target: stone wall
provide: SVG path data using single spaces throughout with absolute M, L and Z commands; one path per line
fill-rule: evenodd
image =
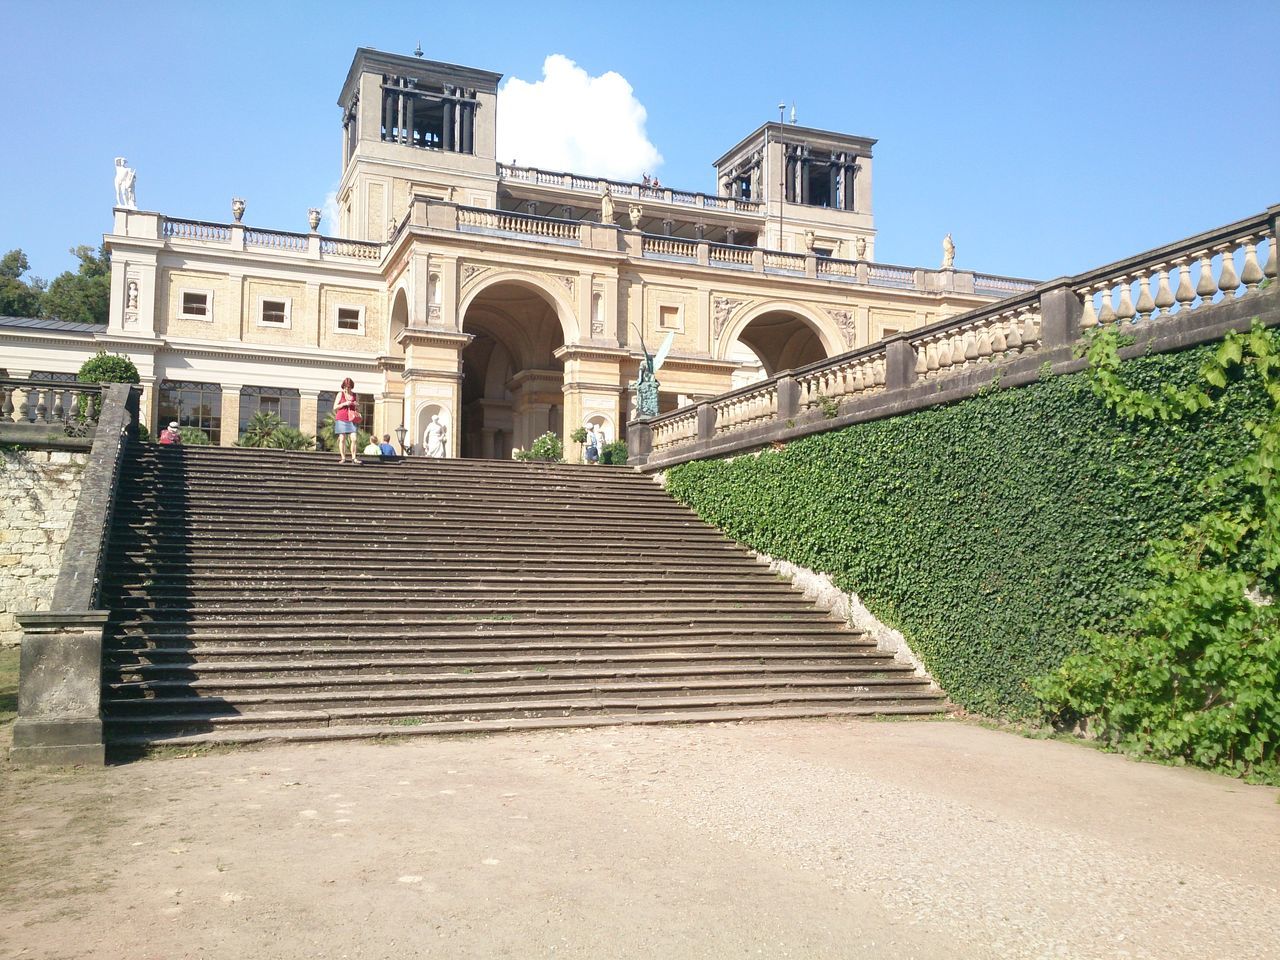
M 82 473 L 89 454 L 61 451 L 0 451 L 0 647 L 18 644 L 23 632 L 14 619 L 14 613 L 48 609 L 80 491 Z

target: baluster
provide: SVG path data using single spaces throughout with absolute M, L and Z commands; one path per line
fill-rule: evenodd
M 48 423 L 48 409 L 49 389 L 35 389 L 36 399 L 36 414 L 35 421 L 39 423 Z
M 64 392 L 61 388 L 54 390 L 54 398 L 52 414 L 54 422 L 62 423 L 65 422 L 64 407 Z
M 991 329 L 990 342 L 992 353 L 996 355 L 1003 356 L 1008 348 L 1007 340 L 1005 332 L 1008 324 L 1008 314 L 1000 316 Z
M 944 371 L 952 365 L 951 336 L 939 336 L 937 356 L 938 354 L 938 367 L 940 371 Z
M 32 400 L 32 390 L 28 387 L 24 387 L 20 389 L 21 398 L 18 404 L 18 422 L 31 422 L 33 417 Z
M 1150 291 L 1150 278 L 1145 272 L 1139 276 L 1139 297 L 1135 308 L 1139 320 L 1151 320 L 1155 307 L 1155 302 Z
M 1167 315 L 1175 302 L 1169 283 L 1169 272 L 1166 266 L 1162 264 L 1158 269 L 1158 288 L 1154 300 L 1156 311 L 1152 316 Z
M 965 328 L 964 339 L 964 357 L 966 365 L 976 361 L 979 356 L 977 346 L 977 334 L 973 325 L 970 325 Z
M 985 359 L 990 358 L 993 352 L 991 340 L 990 327 L 984 324 L 977 333 L 976 354 L 979 359 Z
M 1039 316 L 1033 312 L 1029 312 L 1024 315 L 1022 334 L 1022 338 L 1025 345 L 1033 347 L 1038 344 L 1040 335 L 1039 330 Z
M 0 405 L 0 421 L 7 422 L 11 422 L 16 418 L 14 417 L 15 409 L 13 399 L 14 388 L 10 387 L 0 386 L 0 393 L 3 397 L 2 405 Z
M 886 360 L 883 358 L 878 358 L 873 363 L 873 384 L 878 387 L 884 385 L 886 381 Z
M 1136 312 L 1131 299 L 1131 277 L 1126 276 L 1121 279 L 1119 290 L 1120 294 L 1120 301 L 1116 311 L 1117 323 L 1131 321 Z
M 1240 279 L 1246 288 L 1246 293 L 1251 292 L 1256 289 L 1264 277 L 1262 270 L 1257 260 L 1256 243 L 1251 236 L 1244 240 L 1245 256 L 1244 265 Z
M 1277 241 L 1279 238 L 1275 235 L 1269 236 L 1269 256 L 1263 268 L 1264 276 L 1274 282 L 1277 278 Z
M 1023 340 L 1021 334 L 1021 327 L 1017 314 L 1009 314 L 1007 322 L 1007 346 L 1011 352 L 1020 352 L 1023 346 Z M 1092 294 L 1085 301 L 1091 303 L 1092 301 Z M 1095 317 L 1095 325 L 1097 325 L 1096 316 Z
M 1178 258 L 1174 262 L 1179 274 L 1179 280 L 1175 297 L 1181 311 L 1190 308 L 1195 299 L 1195 289 L 1190 282 L 1190 267 L 1188 258 Z
M 926 374 L 929 370 L 926 344 L 922 343 L 914 347 L 916 355 L 915 373 L 919 376 Z
M 1082 300 L 1082 308 L 1081 323 L 1082 329 L 1087 330 L 1098 325 L 1099 319 L 1095 309 L 1094 300 L 1094 287 L 1085 287 L 1079 293 Z
M 930 372 L 934 372 L 938 370 L 939 366 L 938 341 L 938 337 L 932 337 L 927 341 L 925 350 L 927 370 Z
M 1202 306 L 1211 303 L 1217 290 L 1217 286 L 1213 279 L 1212 272 L 1212 255 L 1209 250 L 1205 250 L 1196 255 L 1200 262 L 1200 273 L 1195 292 L 1199 296 Z
M 1112 304 L 1112 292 L 1110 284 L 1104 284 L 1099 288 L 1102 295 L 1101 302 L 1101 309 L 1098 315 L 1098 319 L 1099 325 L 1105 326 L 1114 323 L 1117 315 Z
M 1240 282 L 1235 266 L 1232 244 L 1223 244 L 1216 248 L 1222 255 L 1218 289 L 1222 291 L 1224 300 L 1234 299 Z

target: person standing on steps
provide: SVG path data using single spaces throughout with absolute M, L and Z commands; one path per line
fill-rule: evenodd
M 334 430 L 340 456 L 340 463 L 346 462 L 346 454 L 349 449 L 352 464 L 362 464 L 356 455 L 358 425 L 361 419 L 358 398 L 354 391 L 354 381 L 348 376 L 342 381 L 341 388 L 334 400 Z
M 177 445 L 181 444 L 181 437 L 177 420 L 173 421 L 159 434 L 158 443 L 165 445 Z

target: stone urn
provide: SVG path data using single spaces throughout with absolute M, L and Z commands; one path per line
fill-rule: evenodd
M 234 197 L 231 202 L 231 208 L 234 220 L 237 224 L 241 222 L 246 206 L 245 202 L 242 198 Z
M 308 211 L 308 221 L 312 232 L 317 231 L 322 218 L 322 213 L 320 209 L 311 207 Z

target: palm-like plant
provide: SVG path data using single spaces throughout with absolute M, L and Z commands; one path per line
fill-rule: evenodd
M 263 447 L 273 445 L 268 442 L 276 431 L 287 426 L 284 422 L 276 413 L 260 411 L 249 420 L 239 438 L 238 445 L 244 447 Z
M 334 451 L 337 447 L 336 435 L 334 431 L 335 419 L 332 412 L 328 412 L 325 417 L 317 433 L 316 442 L 318 448 L 328 451 Z M 356 451 L 363 450 L 370 440 L 371 435 L 365 430 L 357 428 Z

